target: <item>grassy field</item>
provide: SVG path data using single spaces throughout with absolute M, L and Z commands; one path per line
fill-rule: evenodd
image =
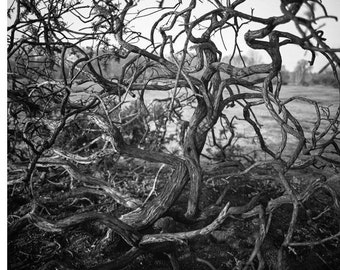
M 335 115 L 339 105 L 339 89 L 321 86 L 291 86 L 283 86 L 281 90 L 280 97 L 282 101 L 295 96 L 307 98 L 317 101 L 319 105 L 329 109 L 332 118 Z M 260 105 L 252 108 L 257 117 L 257 121 L 261 124 L 261 131 L 268 146 L 274 151 L 278 150 L 281 139 L 281 126 L 273 119 L 265 105 Z M 293 116 L 301 123 L 307 139 L 311 139 L 311 132 L 317 119 L 315 107 L 311 104 L 300 100 L 294 100 L 285 106 Z M 233 123 L 236 129 L 236 134 L 238 139 L 235 145 L 244 152 L 248 153 L 260 149 L 256 135 L 251 126 L 245 121 L 236 119 Z M 145 99 L 147 104 L 151 104 L 156 99 L 163 99 L 171 97 L 171 92 L 161 91 L 150 91 L 145 93 Z M 234 107 L 225 109 L 224 113 L 230 120 L 234 115 L 239 119 L 243 119 L 243 109 L 239 104 Z M 283 156 L 289 156 L 298 141 L 293 136 L 288 136 L 288 143 Z M 182 112 L 182 116 L 184 120 L 190 121 L 193 112 L 193 108 L 185 108 Z M 168 130 L 170 134 L 176 133 L 176 123 L 169 122 Z M 96 92 L 99 90 L 98 86 L 88 84 L 86 87 L 90 86 L 87 92 Z M 327 125 L 328 121 L 322 121 L 317 133 L 321 133 Z M 170 151 L 179 148 L 175 141 L 167 146 Z M 83 94 L 75 93 L 73 98 L 85 98 L 91 94 Z M 219 122 L 215 128 L 216 136 L 222 128 Z M 128 94 L 125 100 L 130 101 L 134 99 Z M 76 89 L 84 88 L 84 84 Z M 323 110 L 320 109 L 321 116 L 323 116 Z M 211 136 L 209 136 L 207 141 L 211 140 Z
M 339 105 L 339 90 L 334 88 L 328 88 L 320 86 L 309 87 L 297 86 L 284 86 L 280 96 L 282 101 L 286 100 L 291 97 L 296 96 L 312 99 L 318 102 L 320 106 L 328 107 L 332 117 L 335 115 Z M 277 150 L 281 139 L 281 126 L 273 119 L 265 105 L 260 105 L 255 107 L 254 108 L 254 112 L 257 117 L 258 122 L 262 125 L 261 131 L 266 142 L 273 150 Z M 289 103 L 286 107 L 293 116 L 299 121 L 302 126 L 307 139 L 311 139 L 311 132 L 317 119 L 317 115 L 314 105 L 298 100 L 296 100 Z M 243 121 L 238 121 L 235 125 L 237 129 L 237 134 L 243 139 L 238 142 L 242 147 L 246 147 L 254 150 L 258 147 L 249 141 L 249 137 L 255 136 L 255 133 L 250 125 Z M 284 153 L 286 156 L 290 153 L 298 141 L 291 136 L 288 136 L 288 144 Z M 240 105 L 236 107 L 228 110 L 226 115 L 236 115 L 242 119 L 242 109 Z M 321 121 L 321 124 L 317 132 L 322 132 L 328 124 L 326 121 Z M 323 116 L 322 111 L 320 109 L 321 116 Z
M 332 118 L 335 115 L 339 105 L 339 90 L 334 88 L 329 88 L 321 86 L 303 87 L 305 86 L 283 86 L 280 96 L 282 101 L 286 100 L 291 97 L 296 96 L 312 99 L 318 102 L 319 106 L 323 106 L 329 109 Z M 279 144 L 281 140 L 281 126 L 273 119 L 265 105 L 260 105 L 253 108 L 258 121 L 261 125 L 261 131 L 266 142 L 271 149 L 275 151 L 279 148 Z M 305 102 L 300 100 L 296 100 L 289 103 L 286 107 L 290 112 L 301 124 L 304 130 L 307 139 L 311 139 L 311 132 L 317 119 L 317 115 L 314 105 Z M 234 125 L 236 128 L 236 133 L 239 138 L 236 144 L 241 149 L 246 152 L 250 152 L 255 150 L 259 150 L 259 143 L 253 143 L 258 141 L 255 133 L 253 129 L 247 122 L 240 120 L 235 120 Z M 225 109 L 224 112 L 230 120 L 234 115 L 242 120 L 243 116 L 243 108 L 237 104 L 236 107 Z M 288 157 L 296 145 L 297 141 L 294 137 L 288 135 L 288 143 L 284 155 Z M 146 100 L 150 101 L 154 98 L 165 98 L 168 94 L 164 92 L 151 92 Z M 193 112 L 192 108 L 183 111 L 183 118 L 189 121 Z M 322 120 L 318 132 L 322 132 L 329 123 Z M 221 125 L 217 124 L 215 131 L 218 136 Z M 321 117 L 323 115 L 320 109 Z M 174 131 L 172 126 L 170 130 Z

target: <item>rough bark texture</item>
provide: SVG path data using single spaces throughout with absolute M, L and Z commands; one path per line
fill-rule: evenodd
M 132 248 L 114 260 L 97 265 L 91 269 L 121 269 L 138 257 L 150 254 L 165 253 L 173 269 L 180 267 L 176 251 L 195 238 L 208 235 L 228 221 L 232 224 L 237 220 L 248 224 L 253 230 L 250 243 L 252 248 L 243 264 L 244 269 L 271 267 L 262 255 L 276 213 L 285 205 L 292 206 L 275 255 L 278 269 L 284 269 L 287 248 L 324 244 L 338 237 L 339 233 L 333 232 L 319 240 L 298 243 L 294 237 L 297 232 L 301 209 L 321 193 L 328 201 L 324 211 L 312 220 L 307 209 L 308 223 L 317 220 L 330 211 L 339 214 L 339 127 L 340 105 L 334 110 L 313 98 L 294 96 L 282 98 L 281 91 L 283 85 L 281 48 L 286 45 L 292 45 L 311 53 L 311 65 L 318 53 L 328 61 L 340 91 L 338 75 L 339 49 L 332 49 L 326 43 L 323 31 L 313 26 L 323 18 L 334 18 L 327 13 L 320 0 L 279 1 L 281 15 L 262 18 L 239 10 L 249 1 L 179 1 L 172 7 L 165 1 L 150 1 L 152 7 L 143 8 L 142 1 L 127 0 L 119 4 L 114 1 L 97 0 L 85 5 L 77 1 L 37 1 L 15 0 L 8 10 L 11 23 L 8 27 L 8 164 L 9 170 L 8 193 L 14 204 L 9 206 L 9 239 L 13 242 L 23 229 L 31 231 L 30 224 L 50 233 L 71 232 L 75 228 L 93 224 L 108 234 L 93 245 L 119 245 L 118 237 Z M 260 147 L 253 157 L 237 148 L 237 141 L 249 135 L 237 133 L 237 121 L 247 122 L 254 132 L 253 143 Z M 254 179 L 258 187 L 275 188 L 274 198 L 258 189 L 240 203 L 232 206 L 228 197 L 236 182 L 246 190 L 251 185 L 255 186 Z M 255 110 L 261 106 L 282 133 L 274 146 L 267 140 Z M 269 57 L 269 63 L 246 63 L 239 43 L 240 33 L 247 26 L 244 41 L 252 51 L 263 50 Z M 162 165 L 153 181 L 153 187 L 143 203 L 142 199 L 151 181 L 139 178 L 148 169 L 146 164 L 165 165 L 168 171 L 167 178 L 157 182 Z M 299 118 L 289 107 L 294 102 L 306 104 L 315 110 L 314 121 Z M 169 134 L 170 125 L 181 124 L 179 148 L 172 152 L 165 147 L 175 140 L 173 134 Z M 317 174 L 301 185 L 289 173 L 307 169 L 316 170 Z M 132 24 L 142 21 L 147 15 L 155 19 L 147 33 L 138 33 Z M 222 58 L 222 50 L 215 41 L 218 35 L 226 50 L 225 42 L 232 44 L 230 59 Z M 202 158 L 212 162 L 223 162 L 214 171 L 204 172 Z M 296 35 L 279 30 L 287 23 L 294 23 L 298 30 Z M 57 215 L 62 206 L 76 212 L 72 215 Z M 122 156 L 126 175 L 119 178 L 119 161 Z M 218 193 L 218 199 L 212 202 L 207 195 L 212 190 Z M 78 22 L 70 25 L 66 20 L 68 15 Z M 196 257 L 196 262 L 202 262 L 212 268 L 209 262 Z M 237 106 L 242 114 L 235 113 L 230 109 Z M 189 121 L 182 114 L 192 112 Z M 63 254 L 58 246 L 53 254 Z M 132 168 L 135 163 L 137 159 L 142 165 Z M 316 17 L 318 8 L 324 17 Z M 234 65 L 238 56 L 242 65 Z M 93 45 L 83 48 L 83 41 Z M 207 154 L 211 148 L 219 152 Z M 229 33 L 235 40 L 229 39 L 225 33 Z M 172 206 L 180 205 L 179 212 Z M 31 259 L 29 255 L 21 263 Z M 47 262 L 42 269 L 50 267 Z M 76 30 L 78 23 L 83 26 Z

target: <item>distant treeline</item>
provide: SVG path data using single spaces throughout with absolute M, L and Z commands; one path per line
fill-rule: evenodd
M 57 56 L 52 57 L 37 55 L 21 55 L 15 54 L 8 61 L 8 72 L 19 76 L 32 78 L 36 75 L 40 76 L 44 74 L 49 77 L 58 80 L 63 80 L 63 72 L 60 65 L 60 58 Z M 299 60 L 294 71 L 289 71 L 283 66 L 281 70 L 282 80 L 284 85 L 290 84 L 301 85 L 321 85 L 333 87 L 338 87 L 336 78 L 330 68 L 323 70 L 320 74 L 312 71 L 308 61 L 304 60 Z M 110 80 L 116 79 L 120 77 L 124 65 L 133 59 L 136 55 L 131 54 L 124 59 L 116 57 L 118 55 L 101 52 L 102 57 L 97 58 L 92 64 L 95 70 L 106 78 Z M 251 65 L 261 63 L 261 57 L 253 55 L 233 58 L 232 64 L 236 66 Z M 76 54 L 70 54 L 65 57 L 67 59 L 64 71 L 70 77 L 70 70 L 73 63 L 78 57 Z M 88 80 L 88 68 L 86 65 L 77 76 L 77 81 Z M 202 72 L 189 74 L 198 78 L 202 76 Z M 145 64 L 142 57 L 135 62 L 141 65 Z M 224 57 L 221 61 L 228 63 L 230 57 Z M 129 78 L 129 70 L 124 71 L 126 78 Z M 73 76 L 78 73 L 79 70 L 73 70 Z M 150 77 L 152 74 L 144 74 L 144 77 Z M 227 77 L 223 73 L 222 78 Z M 257 78 L 249 77 L 252 80 Z M 81 64 L 77 67 L 82 68 Z M 143 80 L 142 76 L 139 80 Z M 195 64 L 194 61 L 190 64 Z M 153 72 L 148 70 L 148 73 Z M 85 51 L 90 49 L 88 47 Z M 338 71 L 338 76 L 340 75 Z
M 304 73 L 298 72 L 300 71 L 295 70 L 291 72 L 284 69 L 283 68 L 281 72 L 282 76 L 283 84 L 287 85 L 288 84 L 302 85 L 306 86 L 313 85 L 322 85 L 336 88 L 337 86 L 338 88 L 338 83 L 335 77 L 334 76 L 333 71 L 329 68 L 328 68 L 321 72 L 322 73 L 314 72 L 308 70 Z M 340 75 L 339 70 L 338 72 L 338 78 Z

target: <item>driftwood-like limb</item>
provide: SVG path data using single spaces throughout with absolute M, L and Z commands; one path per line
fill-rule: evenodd
M 255 243 L 254 248 L 246 264 L 243 269 L 246 270 L 252 263 L 256 256 L 260 253 L 260 249 L 265 238 L 266 234 L 266 230 L 265 213 L 263 208 L 260 204 L 249 212 L 243 214 L 242 216 L 243 218 L 247 218 L 256 215 L 258 215 L 259 225 L 259 231 L 256 235 Z
M 176 233 L 149 234 L 145 235 L 141 238 L 139 242 L 138 247 L 133 247 L 126 253 L 116 260 L 102 265 L 91 268 L 91 270 L 108 269 L 120 269 L 120 267 L 123 267 L 130 263 L 133 259 L 142 254 L 146 252 L 159 252 L 172 253 L 176 247 L 180 244 L 184 243 L 184 240 L 190 239 L 199 235 L 206 235 L 217 229 L 224 221 L 228 215 L 228 210 L 231 204 L 227 203 L 218 216 L 212 223 L 205 227 L 201 229 L 193 231 Z M 171 263 L 177 265 L 175 261 Z
M 199 235 L 204 235 L 208 234 L 214 230 L 216 230 L 224 221 L 229 214 L 228 211 L 230 207 L 230 203 L 227 203 L 222 210 L 218 216 L 212 223 L 205 227 L 204 228 L 193 231 L 188 232 L 172 233 L 168 233 L 148 235 L 144 235 L 141 240 L 139 244 L 140 247 L 145 248 L 149 248 L 149 247 L 158 243 L 167 242 L 177 242 L 181 243 L 184 240 L 189 239 L 195 237 Z
M 293 210 L 291 216 L 291 220 L 289 226 L 289 227 L 285 236 L 283 243 L 282 243 L 277 255 L 278 268 L 279 270 L 283 270 L 285 269 L 284 266 L 285 261 L 284 260 L 284 256 L 285 248 L 287 247 L 291 240 L 292 239 L 296 224 L 298 215 L 298 207 L 299 202 L 295 199 L 293 197 L 292 202 L 293 206 Z
M 106 133 L 106 137 L 122 156 L 123 155 L 135 158 L 139 158 L 147 161 L 167 164 L 174 168 L 174 171 L 171 177 L 162 190 L 159 195 L 144 205 L 138 208 L 133 211 L 123 215 L 120 218 L 123 222 L 137 229 L 141 229 L 150 225 L 158 219 L 163 214 L 168 210 L 178 197 L 187 182 L 189 178 L 188 170 L 184 160 L 165 153 L 144 150 L 137 147 L 126 144 L 118 128 L 114 125 L 109 123 L 102 116 L 92 114 L 88 116 L 91 121 L 95 123 Z
M 301 203 L 302 203 L 306 201 L 314 194 L 316 190 L 323 188 L 329 191 L 329 187 L 328 186 L 322 178 L 318 178 L 312 182 L 307 186 L 305 190 L 298 194 L 296 194 L 297 201 Z M 267 214 L 274 211 L 277 208 L 284 204 L 290 204 L 294 201 L 291 195 L 285 194 L 277 198 L 270 200 L 266 208 L 266 212 Z M 333 197 L 334 201 L 337 197 Z
M 144 150 L 126 144 L 117 128 L 113 126 L 110 129 L 110 124 L 106 122 L 106 120 L 98 115 L 91 115 L 90 119 L 94 121 L 100 127 L 107 132 L 106 140 L 109 140 L 122 155 L 143 159 L 152 162 L 157 162 L 170 165 L 175 169 L 171 176 L 171 180 L 167 182 L 165 186 L 157 197 L 150 201 L 147 201 L 142 207 L 142 202 L 129 196 L 125 196 L 113 188 L 108 186 L 106 182 L 93 176 L 83 175 L 72 163 L 61 161 L 44 159 L 44 163 L 57 164 L 64 167 L 69 172 L 71 176 L 80 181 L 100 187 L 102 189 L 109 195 L 118 202 L 130 208 L 135 208 L 135 210 L 121 216 L 120 220 L 138 230 L 139 229 L 147 227 L 154 222 L 163 214 L 164 214 L 177 198 L 187 181 L 189 176 L 185 161 L 171 155 L 163 153 Z M 70 158 L 72 157 L 63 151 L 63 156 Z
M 340 230 L 339 232 L 335 234 L 325 238 L 318 241 L 313 241 L 303 242 L 297 243 L 299 242 L 291 242 L 287 245 L 289 246 L 294 247 L 301 247 L 306 246 L 311 247 L 313 246 L 322 244 L 335 239 L 340 238 Z
M 230 206 L 228 210 L 228 215 L 241 215 L 247 212 L 252 210 L 256 205 L 257 204 L 261 194 L 257 194 L 259 195 L 254 196 L 247 204 L 239 206 Z M 197 220 L 204 220 L 208 218 L 216 215 L 221 211 L 222 207 L 217 205 L 215 206 L 211 206 L 203 210 Z
M 319 178 L 309 184 L 306 189 L 299 194 L 289 194 L 283 195 L 275 199 L 270 201 L 267 206 L 266 211 L 269 215 L 270 218 L 268 222 L 269 222 L 272 216 L 272 212 L 277 208 L 283 204 L 293 204 L 293 208 L 292 215 L 288 230 L 285 236 L 285 238 L 278 252 L 278 265 L 279 269 L 284 269 L 284 248 L 290 246 L 291 241 L 295 228 L 298 216 L 298 212 L 299 204 L 304 202 L 308 200 L 317 190 L 323 188 L 330 193 L 333 199 L 335 207 L 338 208 L 338 201 L 336 193 L 329 187 L 323 178 Z M 339 236 L 339 233 L 335 235 L 324 239 L 319 241 L 311 242 L 312 244 L 316 245 L 320 243 L 326 242 Z M 304 246 L 308 243 L 306 242 L 300 244 L 300 246 Z M 299 244 L 300 243 L 295 243 L 291 246 L 299 246 Z M 268 230 L 268 223 L 266 229 Z
M 148 226 L 153 223 L 169 209 L 176 200 L 187 182 L 189 178 L 187 167 L 183 163 L 179 163 L 172 175 L 170 180 L 166 184 L 163 188 L 159 195 L 150 201 L 149 201 L 142 207 L 140 207 L 135 210 L 121 216 L 120 219 L 124 222 L 135 228 L 139 229 L 144 228 Z
M 135 229 L 116 218 L 111 215 L 100 213 L 94 212 L 78 214 L 56 221 L 48 220 L 35 214 L 34 212 L 29 213 L 29 219 L 34 225 L 43 230 L 53 232 L 60 232 L 65 229 L 88 221 L 97 221 L 103 223 L 111 229 L 122 237 L 129 245 L 133 246 L 137 246 L 140 240 L 141 236 Z
M 123 194 L 115 188 L 111 186 L 105 181 L 96 177 L 90 175 L 86 175 L 78 169 L 75 165 L 68 161 L 64 161 L 59 158 L 46 158 L 41 161 L 41 164 L 48 165 L 57 165 L 65 168 L 65 170 L 69 173 L 72 178 L 77 180 L 83 183 L 89 184 L 102 190 L 104 194 L 109 196 L 113 198 L 116 202 L 129 208 L 135 209 L 143 203 L 138 199 L 132 197 L 127 194 Z M 63 152 L 63 156 L 67 156 L 69 160 L 72 157 Z M 93 192 L 96 193 L 96 191 Z
M 206 265 L 207 266 L 212 270 L 216 270 L 216 269 L 211 263 L 206 260 L 196 257 L 196 261 Z
M 60 149 L 53 149 L 54 153 L 61 157 L 79 164 L 92 164 L 97 160 L 100 158 L 114 154 L 116 154 L 116 151 L 113 149 L 109 149 L 101 150 L 89 156 L 84 157 L 76 154 L 72 154 Z M 95 139 L 98 140 L 99 138 Z

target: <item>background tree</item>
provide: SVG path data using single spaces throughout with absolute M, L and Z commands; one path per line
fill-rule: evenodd
M 338 213 L 339 206 L 333 178 L 325 182 L 330 175 L 338 173 L 339 159 L 339 108 L 333 111 L 310 98 L 295 96 L 283 99 L 280 93 L 282 84 L 280 48 L 288 44 L 297 46 L 312 53 L 311 64 L 318 52 L 329 61 L 339 86 L 336 70 L 339 60 L 335 52 L 325 42 L 322 31 L 314 29 L 312 23 L 330 17 L 320 1 L 280 1 L 282 15 L 265 18 L 239 11 L 246 0 L 201 2 L 193 0 L 188 3 L 160 1 L 143 6 L 145 2 L 128 0 L 121 2 L 95 0 L 91 1 L 15 0 L 7 11 L 11 22 L 8 28 L 8 96 L 9 236 L 12 257 L 23 264 L 11 262 L 12 268 L 31 265 L 32 269 L 54 267 L 80 268 L 90 264 L 93 269 L 120 269 L 149 255 L 166 254 L 173 269 L 178 269 L 181 259 L 176 252 L 180 250 L 194 257 L 185 241 L 212 233 L 227 219 L 232 224 L 232 217 L 237 217 L 245 224 L 253 224 L 248 243 L 252 250 L 244 255 L 241 266 L 247 268 L 256 264 L 260 269 L 269 264 L 267 239 L 277 211 L 285 204 L 293 205 L 274 257 L 279 269 L 284 269 L 288 252 L 294 246 L 314 245 L 331 241 L 340 235 L 336 231 L 312 243 L 292 237 L 297 230 L 299 208 L 309 214 L 314 205 L 306 205 L 320 189 L 326 193 L 328 213 Z M 248 30 L 244 35 L 244 40 L 251 50 L 264 50 L 270 58 L 270 63 L 245 62 L 243 66 L 233 66 L 232 61 L 240 51 L 237 38 L 232 44 L 234 53 L 229 62 L 221 62 L 222 54 L 215 42 L 216 35 L 228 32 L 237 37 L 244 28 Z M 234 122 L 240 118 L 251 126 L 266 158 L 257 160 L 231 151 L 236 139 Z M 255 110 L 264 105 L 272 120 L 280 126 L 282 135 L 276 147 L 271 147 L 265 138 Z M 231 205 L 227 192 L 231 186 L 230 180 L 247 182 L 257 188 L 243 204 Z M 20 232 L 45 238 L 47 245 L 34 251 L 24 260 L 18 255 Z M 289 105 L 298 101 L 315 107 L 313 127 L 307 132 L 303 121 L 290 112 Z M 220 151 L 224 162 L 210 169 L 203 166 L 203 152 L 209 139 Z M 289 175 L 292 170 L 304 170 L 313 166 L 329 169 L 319 171 L 302 189 Z M 220 173 L 229 180 L 217 189 L 218 199 L 212 202 L 205 200 L 207 183 Z M 170 131 L 176 124 L 180 125 L 181 147 L 170 153 L 164 145 L 176 139 Z M 152 15 L 154 22 L 147 34 L 136 31 L 132 24 Z M 278 30 L 279 26 L 292 22 L 306 30 L 298 35 Z M 259 169 L 276 182 L 258 187 Z M 302 7 L 309 9 L 312 15 L 300 18 L 297 14 Z M 283 154 L 290 139 L 295 142 L 288 155 Z M 30 223 L 42 230 L 53 234 L 36 234 Z M 235 115 L 231 110 L 237 105 L 242 115 Z M 78 260 L 71 251 L 86 254 Z M 196 263 L 212 264 L 196 257 Z M 266 188 L 274 186 L 273 198 Z M 324 14 L 316 18 L 316 8 Z M 182 117 L 189 112 L 191 118 Z M 221 127 L 219 135 L 214 134 Z
M 309 62 L 306 60 L 303 59 L 299 61 L 298 62 L 294 70 L 295 83 L 296 83 L 300 85 L 307 85 L 308 76 L 310 76 L 310 70 L 311 70 Z
M 288 70 L 287 70 L 285 66 L 282 66 L 281 71 L 282 79 L 282 83 L 285 85 L 291 82 L 292 78 L 291 79 L 292 75 Z

